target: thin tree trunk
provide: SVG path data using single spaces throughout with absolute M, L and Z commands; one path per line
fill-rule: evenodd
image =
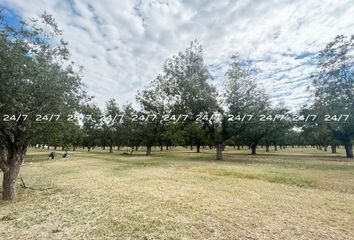
M 223 158 L 223 153 L 222 155 L 223 148 L 223 144 L 217 144 L 216 149 L 217 150 L 216 155 L 216 160 L 222 160 Z
M 269 145 L 266 145 L 266 152 L 269 152 Z
M 110 144 L 109 147 L 109 152 L 112 153 L 113 153 L 113 144 Z
M 151 149 L 152 149 L 151 145 L 147 145 L 146 148 L 146 156 L 150 156 L 152 151 Z

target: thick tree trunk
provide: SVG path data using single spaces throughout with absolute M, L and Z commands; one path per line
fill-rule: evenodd
M 16 183 L 17 177 L 19 173 L 21 164 L 23 163 L 25 154 L 26 152 L 26 148 L 27 147 L 24 146 L 20 147 L 15 147 L 17 148 L 7 150 L 7 160 L 5 164 L 6 168 L 2 170 L 5 170 L 3 174 L 3 185 L 2 183 L 3 191 L 3 200 L 8 200 L 12 201 L 15 199 L 16 195 Z
M 20 165 L 16 165 L 9 168 L 8 171 L 3 174 L 3 200 L 9 200 L 11 201 L 15 199 L 16 193 L 16 183 L 17 177 L 19 173 L 20 167 Z
M 222 160 L 223 158 L 223 153 L 222 155 L 223 148 L 223 144 L 217 144 L 216 149 L 216 160 Z
M 350 140 L 344 145 L 346 152 L 346 157 L 349 158 L 353 158 L 353 153 L 352 144 Z
M 147 145 L 146 148 L 146 156 L 150 156 L 152 151 L 151 149 L 152 149 L 151 145 Z
M 269 152 L 269 145 L 266 145 L 266 152 Z
M 197 146 L 197 153 L 200 153 L 200 144 L 197 144 L 196 148 Z
M 251 153 L 252 155 L 256 155 L 256 153 L 257 143 L 255 143 L 251 145 Z
M 331 147 L 332 153 L 335 154 L 337 153 L 336 149 L 336 145 L 334 144 L 332 144 Z

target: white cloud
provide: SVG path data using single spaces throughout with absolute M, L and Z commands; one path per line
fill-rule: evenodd
M 300 1 L 229 1 L 225 0 L 191 1 L 154 0 L 146 1 L 122 1 L 56 0 L 51 1 L 39 0 L 26 1 L 16 0 L 4 0 L 5 6 L 15 11 L 24 18 L 35 17 L 45 10 L 53 15 L 64 32 L 64 39 L 69 42 L 74 61 L 84 67 L 84 79 L 90 93 L 96 96 L 96 100 L 102 107 L 107 98 L 117 98 L 120 103 L 134 101 L 137 90 L 141 89 L 160 72 L 165 59 L 188 46 L 190 41 L 197 38 L 203 45 L 207 63 L 215 67 L 212 71 L 218 82 L 224 73 L 228 57 L 237 51 L 242 56 L 256 61 L 256 67 L 263 71 L 257 76 L 270 94 L 275 102 L 283 100 L 294 107 L 299 106 L 306 101 L 309 94 L 306 89 L 310 82 L 306 77 L 314 70 L 309 64 L 309 56 L 322 48 L 338 34 L 354 34 L 353 14 L 354 10 L 354 3 L 350 0 L 338 2 L 329 0 Z

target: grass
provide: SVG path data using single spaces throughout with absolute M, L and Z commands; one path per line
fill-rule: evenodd
M 226 149 L 223 161 L 214 161 L 214 151 L 204 150 L 199 154 L 180 148 L 168 151 L 154 151 L 152 157 L 145 157 L 143 151 L 135 152 L 132 156 L 122 155 L 122 151 L 111 154 L 105 151 L 95 149 L 91 153 L 81 150 L 70 152 L 70 157 L 65 160 L 58 158 L 55 162 L 47 160 L 48 150 L 30 150 L 21 174 L 27 185 L 36 188 L 51 188 L 43 191 L 35 191 L 18 187 L 18 199 L 13 203 L 0 201 L 0 239 L 354 239 L 354 161 L 349 161 L 343 157 L 343 151 L 335 155 L 314 149 L 289 148 L 285 150 L 266 152 L 262 149 L 258 149 L 259 154 L 255 156 L 249 155 L 249 150 L 240 150 Z

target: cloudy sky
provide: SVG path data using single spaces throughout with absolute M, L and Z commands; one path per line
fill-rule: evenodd
M 317 51 L 321 49 L 338 34 L 354 35 L 354 0 L 333 1 L 329 0 L 237 0 L 188 0 L 184 1 L 172 0 L 102 0 L 98 1 L 80 0 L 28 0 L 1 0 L 0 8 L 5 8 L 8 21 L 12 21 L 16 18 L 32 18 L 46 11 L 54 16 L 58 24 L 64 31 L 64 39 L 69 42 L 73 60 L 84 67 L 84 80 L 90 93 L 94 95 L 97 103 L 102 107 L 108 98 L 116 98 L 120 104 L 135 100 L 135 94 L 160 72 L 165 60 L 188 46 L 191 40 L 196 39 L 203 44 L 205 59 L 214 77 L 213 84 L 219 85 L 224 75 L 229 57 L 237 51 L 242 57 L 253 61 L 259 71 L 258 78 L 270 95 L 273 102 L 284 102 L 291 107 L 295 108 L 308 101 L 309 93 L 306 89 L 310 82 L 308 77 L 314 69 L 314 57 Z

